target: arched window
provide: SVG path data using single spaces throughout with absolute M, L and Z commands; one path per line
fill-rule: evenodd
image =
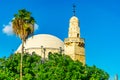
M 48 61 L 50 58 L 50 54 L 51 56 L 52 52 L 49 52 L 48 55 Z
M 77 33 L 77 37 L 79 37 L 79 33 Z

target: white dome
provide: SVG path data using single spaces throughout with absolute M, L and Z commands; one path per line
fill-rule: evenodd
M 25 44 L 24 47 L 25 49 L 34 48 L 41 48 L 42 45 L 44 48 L 55 48 L 59 49 L 61 46 L 63 49 L 64 45 L 63 41 L 56 37 L 52 35 L 46 34 L 37 34 L 39 35 L 34 35 L 34 36 L 27 39 Z M 17 50 L 17 52 L 21 52 L 21 44 Z
M 78 22 L 79 21 L 77 17 L 76 16 L 72 16 L 70 19 L 70 22 Z

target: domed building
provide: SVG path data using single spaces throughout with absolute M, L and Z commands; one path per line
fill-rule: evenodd
M 58 38 L 52 35 L 46 34 L 37 34 L 39 35 L 34 35 L 34 36 L 27 39 L 25 44 L 24 47 L 24 52 L 26 52 L 32 54 L 34 52 L 39 55 L 43 57 L 43 56 L 47 57 L 47 56 L 49 52 L 56 53 L 60 53 L 63 48 L 64 50 L 64 42 Z M 17 52 L 21 53 L 22 45 L 22 43 L 17 50 Z M 45 55 L 42 54 L 44 53 Z
M 43 57 L 47 58 L 49 53 L 49 52 L 56 53 L 63 53 L 70 56 L 73 60 L 78 60 L 84 64 L 85 64 L 85 50 L 84 46 L 85 44 L 84 39 L 80 37 L 80 33 L 79 20 L 75 15 L 75 10 L 74 12 L 73 10 L 74 14 L 70 19 L 69 24 L 68 38 L 65 38 L 64 42 L 58 38 L 52 35 L 46 34 L 41 34 L 35 35 L 32 37 L 27 39 L 26 44 L 25 42 L 24 48 L 25 52 L 31 53 L 30 54 L 34 52 L 42 57 Z M 16 52 L 21 52 L 21 46 L 23 45 L 20 45 L 20 46 L 17 50 Z

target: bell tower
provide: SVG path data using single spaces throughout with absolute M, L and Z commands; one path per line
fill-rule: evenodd
M 68 38 L 67 37 L 64 41 L 65 54 L 70 56 L 73 60 L 78 60 L 83 63 L 84 66 L 85 64 L 85 48 L 84 44 L 85 46 L 84 39 L 82 38 L 80 38 L 80 32 L 79 21 L 77 17 L 75 15 L 75 9 L 73 9 L 73 15 L 70 19 L 69 23 L 69 27 Z M 75 6 L 72 7 L 75 8 Z

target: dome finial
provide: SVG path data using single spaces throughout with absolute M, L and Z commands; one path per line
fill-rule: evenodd
M 76 12 L 75 10 L 76 6 L 77 5 L 73 4 L 73 16 L 75 16 Z

